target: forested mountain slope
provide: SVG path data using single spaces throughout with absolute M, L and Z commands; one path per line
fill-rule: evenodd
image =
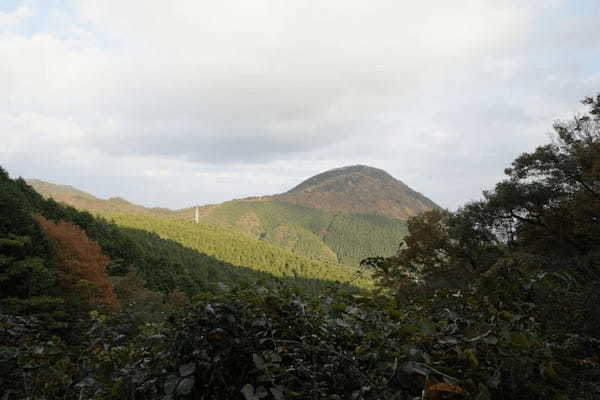
M 321 210 L 278 200 L 263 201 L 259 200 L 238 200 L 200 209 L 201 221 L 219 224 L 242 231 L 302 255 L 317 259 L 335 261 L 349 265 L 357 265 L 364 258 L 376 255 L 381 256 L 391 256 L 395 253 L 406 232 L 406 222 L 378 215 L 353 213 L 349 214 L 335 214 Z
M 415 192 L 383 171 L 363 166 L 355 166 L 325 172 L 307 180 L 285 194 L 230 201 L 219 204 L 199 207 L 200 218 L 203 223 L 216 225 L 242 232 L 306 258 L 355 266 L 364 258 L 374 256 L 391 256 L 395 253 L 406 232 L 405 217 L 437 206 L 425 197 Z M 28 180 L 30 184 L 43 195 L 76 207 L 93 212 L 139 214 L 154 217 L 165 217 L 192 220 L 195 215 L 195 207 L 175 211 L 159 208 L 148 208 L 133 204 L 119 198 L 103 200 L 69 186 L 55 185 L 37 180 Z
M 97 216 L 62 205 L 51 199 L 44 199 L 22 180 L 13 181 L 4 173 L 4 194 L 11 197 L 4 209 L 7 218 L 23 209 L 23 224 L 36 224 L 31 219 L 33 214 L 39 214 L 53 221 L 64 221 L 78 227 L 100 245 L 102 253 L 109 257 L 107 271 L 113 275 L 123 275 L 134 269 L 138 271 L 150 289 L 164 291 L 182 290 L 190 295 L 202 291 L 211 291 L 221 283 L 228 285 L 246 281 L 253 282 L 262 279 L 283 278 L 293 286 L 315 293 L 333 281 L 347 282 L 353 279 L 353 284 L 370 285 L 368 279 L 355 279 L 355 269 L 331 263 L 325 264 L 304 258 L 244 234 L 212 225 L 199 224 L 177 219 L 151 217 L 142 213 L 124 214 L 95 211 Z M 106 200 L 96 200 L 91 196 L 70 187 L 57 187 L 73 196 L 89 199 L 106 207 Z M 118 222 L 121 226 L 111 222 L 107 218 Z
M 122 227 L 136 230 L 134 234 L 129 233 L 130 237 L 141 237 L 141 232 L 150 232 L 169 242 L 174 242 L 188 249 L 192 249 L 214 260 L 219 265 L 225 263 L 229 265 L 266 273 L 274 277 L 292 279 L 301 278 L 300 286 L 315 293 L 328 282 L 345 282 L 368 288 L 371 284 L 370 279 L 357 276 L 357 269 L 334 263 L 325 263 L 304 258 L 266 242 L 258 240 L 236 231 L 209 224 L 197 224 L 191 221 L 167 218 L 155 218 L 137 214 L 106 213 L 100 215 Z
M 402 220 L 418 214 L 438 207 L 434 202 L 409 187 L 382 170 L 362 165 L 356 165 L 330 170 L 311 177 L 285 193 L 273 197 L 277 199 L 325 210 L 334 213 L 356 213 L 381 215 Z
M 175 212 L 165 208 L 149 208 L 134 204 L 120 197 L 115 197 L 108 199 L 101 199 L 88 193 L 69 185 L 54 184 L 37 179 L 27 179 L 26 183 L 32 187 L 43 196 L 47 198 L 53 198 L 55 201 L 67 204 L 78 209 L 97 212 L 120 212 L 139 213 L 147 215 L 160 216 L 176 216 Z

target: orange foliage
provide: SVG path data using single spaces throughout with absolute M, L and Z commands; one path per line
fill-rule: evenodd
M 57 223 L 48 220 L 38 214 L 35 219 L 39 224 L 47 239 L 53 244 L 55 260 L 61 289 L 66 291 L 68 301 L 74 297 L 79 297 L 79 301 L 88 304 L 80 304 L 94 308 L 99 302 L 111 310 L 116 310 L 119 306 L 111 284 L 108 279 L 106 272 L 106 268 L 110 261 L 108 257 L 101 252 L 101 248 L 96 242 L 92 240 L 77 226 L 61 221 Z M 86 284 L 91 286 L 86 288 Z
M 461 396 L 465 394 L 465 390 L 458 386 L 453 385 L 446 383 L 438 383 L 432 382 L 428 380 L 425 384 L 426 388 L 424 392 L 424 397 L 429 400 L 442 400 L 454 398 Z

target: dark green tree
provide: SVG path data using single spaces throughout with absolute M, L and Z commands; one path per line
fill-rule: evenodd
M 554 124 L 555 137 L 552 143 L 538 147 L 534 152 L 522 154 L 505 171 L 507 178 L 496 185 L 494 191 L 484 192 L 483 200 L 468 204 L 455 212 L 434 210 L 411 219 L 408 223 L 409 234 L 405 239 L 406 246 L 397 256 L 372 262 L 381 286 L 393 289 L 406 284 L 408 276 L 433 288 L 442 285 L 463 285 L 493 269 L 516 263 L 520 269 L 567 272 L 583 282 L 598 278 L 598 266 L 600 241 L 600 96 L 585 99 L 583 103 L 589 106 L 589 111 L 568 121 L 559 121 Z

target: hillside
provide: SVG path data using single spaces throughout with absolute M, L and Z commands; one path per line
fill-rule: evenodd
M 243 232 L 299 254 L 316 259 L 338 262 L 349 265 L 357 265 L 362 259 L 372 256 L 389 256 L 394 254 L 406 232 L 406 222 L 378 215 L 360 214 L 336 214 L 283 201 L 272 200 L 268 201 L 239 200 L 206 207 L 200 209 L 200 221 L 220 225 Z
M 405 184 L 382 170 L 362 165 L 356 165 L 330 170 L 311 177 L 285 193 L 273 196 L 275 199 L 324 210 L 333 213 L 350 213 L 373 214 L 404 220 L 409 217 L 438 207 L 435 203 L 423 195 L 413 190 Z
M 356 266 L 366 257 L 394 255 L 406 232 L 404 218 L 437 207 L 433 202 L 381 170 L 364 166 L 353 166 L 328 171 L 310 178 L 284 194 L 224 202 L 220 204 L 199 207 L 201 222 L 244 233 L 255 239 L 268 242 L 299 256 L 315 260 Z M 49 197 L 77 208 L 96 213 L 120 213 L 144 215 L 148 217 L 193 220 L 195 212 L 195 207 L 175 211 L 161 208 L 148 208 L 133 204 L 121 198 L 101 199 L 69 186 L 56 185 L 37 180 L 28 180 L 29 184 L 45 197 Z
M 131 203 L 124 199 L 119 197 L 115 197 L 105 200 L 94 196 L 88 193 L 68 185 L 62 185 L 50 183 L 36 179 L 27 179 L 26 183 L 32 187 L 45 198 L 53 198 L 56 202 L 64 203 L 81 210 L 85 210 L 93 212 L 112 212 L 135 213 L 156 216 L 175 216 L 174 211 L 164 208 L 149 208 Z
M 101 216 L 123 228 L 134 231 L 128 235 L 133 239 L 140 238 L 143 231 L 158 235 L 162 239 L 195 251 L 213 260 L 214 265 L 203 272 L 204 278 L 214 282 L 209 276 L 213 272 L 219 274 L 218 269 L 224 264 L 245 269 L 245 279 L 256 280 L 256 275 L 249 274 L 250 271 L 265 273 L 273 277 L 298 280 L 297 284 L 312 293 L 316 293 L 328 282 L 350 282 L 361 287 L 368 287 L 372 284 L 368 278 L 357 278 L 356 269 L 333 263 L 324 263 L 304 258 L 266 242 L 255 239 L 238 232 L 213 225 L 168 218 L 155 218 L 137 214 L 109 213 L 100 213 Z M 160 275 L 167 272 L 156 270 Z M 148 252 L 159 250 L 147 248 Z M 147 243 L 153 247 L 157 243 Z M 191 274 L 196 274 L 191 267 Z
M 310 260 L 244 234 L 217 226 L 170 218 L 158 218 L 138 213 L 94 212 L 95 216 L 60 204 L 54 201 L 44 199 L 22 180 L 13 181 L 0 169 L 2 215 L 1 222 L 13 224 L 12 220 L 20 218 L 19 224 L 36 226 L 30 215 L 41 215 L 53 221 L 63 221 L 79 228 L 99 245 L 103 254 L 108 257 L 107 272 L 118 277 L 135 269 L 145 281 L 149 289 L 165 292 L 179 290 L 191 295 L 196 293 L 215 290 L 221 284 L 229 285 L 278 278 L 307 293 L 317 294 L 325 287 L 337 281 L 367 287 L 371 285 L 369 278 L 357 278 L 355 269 L 333 263 L 326 264 L 314 260 Z M 95 200 L 92 196 L 68 186 L 45 186 L 50 189 L 65 191 L 73 196 Z

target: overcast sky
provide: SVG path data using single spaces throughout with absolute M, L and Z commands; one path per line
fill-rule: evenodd
M 284 191 L 320 171 L 352 164 L 366 164 L 382 169 L 449 209 L 476 198 L 501 178 L 503 169 L 518 155 L 548 141 L 553 121 L 581 110 L 580 99 L 600 91 L 600 0 L 422 0 L 418 1 L 380 0 L 246 0 L 190 1 L 138 0 L 1 0 L 0 9 L 0 164 L 12 175 L 72 185 L 100 197 L 120 196 L 139 204 L 176 208 Z

